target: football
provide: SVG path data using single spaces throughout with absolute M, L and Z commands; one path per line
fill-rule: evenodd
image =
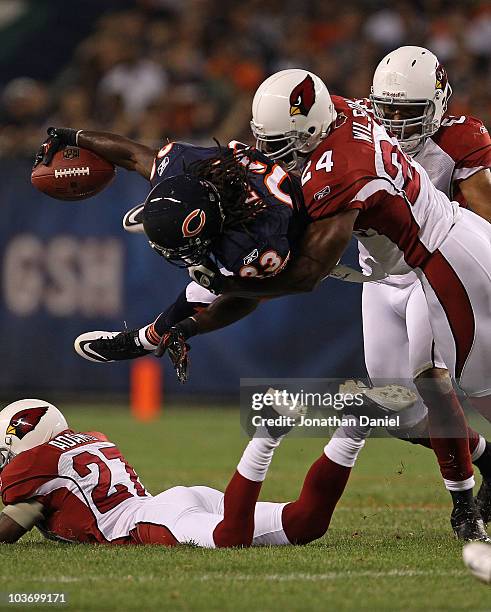
M 93 152 L 79 147 L 66 147 L 55 154 L 49 165 L 40 164 L 32 171 L 31 182 L 36 188 L 47 195 L 56 199 L 70 201 L 82 200 L 93 196 L 105 188 L 114 179 L 115 169 L 113 165 Z

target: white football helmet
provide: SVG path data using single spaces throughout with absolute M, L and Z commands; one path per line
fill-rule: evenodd
M 260 85 L 253 98 L 251 128 L 256 140 L 256 147 L 274 160 L 283 160 L 288 170 L 295 168 L 297 161 L 297 151 L 306 154 L 311 152 L 327 134 L 329 128 L 336 118 L 336 112 L 327 88 L 321 79 L 313 73 L 300 69 L 288 69 L 273 74 Z
M 62 431 L 68 429 L 67 421 L 61 412 L 53 405 L 42 400 L 34 399 L 23 399 L 12 403 L 0 411 L 0 471 L 14 457 L 20 453 L 47 442 Z
M 412 155 L 419 151 L 428 137 L 435 133 L 439 128 L 452 91 L 448 81 L 445 69 L 434 54 L 425 48 L 413 46 L 404 46 L 393 51 L 384 57 L 375 70 L 370 98 L 376 115 L 385 127 L 397 137 L 404 151 Z M 405 109 L 410 117 L 392 118 L 395 109 Z

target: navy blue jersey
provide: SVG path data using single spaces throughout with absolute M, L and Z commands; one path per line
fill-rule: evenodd
M 249 201 L 262 200 L 266 205 L 243 226 L 227 227 L 221 235 L 211 245 L 211 252 L 227 270 L 242 276 L 260 276 L 278 273 L 286 264 L 290 255 L 292 237 L 298 234 L 295 224 L 301 191 L 297 187 L 288 173 L 257 150 L 232 140 L 229 145 L 230 149 L 246 151 L 247 157 L 240 160 L 248 168 L 247 179 L 249 186 Z M 153 187 L 166 178 L 184 173 L 192 163 L 218 156 L 217 147 L 202 147 L 177 142 L 167 144 L 157 153 L 150 179 Z

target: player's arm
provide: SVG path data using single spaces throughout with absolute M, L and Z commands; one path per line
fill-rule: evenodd
M 313 291 L 317 286 L 330 272 L 339 260 L 350 240 L 358 210 L 348 210 L 327 218 L 313 222 L 308 226 L 303 238 L 298 254 L 289 263 L 285 270 L 273 277 L 260 279 L 258 278 L 224 277 L 213 275 L 209 281 L 213 290 L 225 294 L 244 297 L 278 297 L 283 295 Z M 204 279 L 198 274 L 195 278 L 201 285 Z
M 157 151 L 151 148 L 121 136 L 109 133 L 90 131 L 83 131 L 79 133 L 78 140 L 79 146 L 90 150 L 99 155 L 108 161 L 129 171 L 135 171 L 148 180 L 150 179 L 153 164 Z
M 50 127 L 48 131 L 48 137 L 42 145 L 35 159 L 35 166 L 40 163 L 49 164 L 53 156 L 57 151 L 66 146 L 79 146 L 92 151 L 115 165 L 130 171 L 135 171 L 148 180 L 150 179 L 153 163 L 157 152 L 151 148 L 119 135 L 105 132 L 76 130 L 71 128 L 56 128 Z
M 491 170 L 487 168 L 479 171 L 467 179 L 459 182 L 459 188 L 465 201 L 469 206 L 471 210 L 491 223 Z
M 19 539 L 38 522 L 43 520 L 42 505 L 38 502 L 34 500 L 6 505 L 0 514 L 0 543 L 14 543 Z
M 19 539 L 25 534 L 27 530 L 22 527 L 16 522 L 8 516 L 2 512 L 0 515 L 0 543 L 6 544 L 14 543 Z
M 259 300 L 215 295 L 195 283 L 191 283 L 178 297 L 176 301 L 165 311 L 161 313 L 150 327 L 160 340 L 154 352 L 155 356 L 160 357 L 167 351 L 180 382 L 186 382 L 188 375 L 188 348 L 186 341 L 193 336 L 217 330 L 227 326 L 245 317 L 257 307 Z
M 218 330 L 230 325 L 246 317 L 256 309 L 260 302 L 260 298 L 247 298 L 224 295 L 221 295 L 206 308 L 193 316 L 195 323 L 195 334 L 203 334 Z

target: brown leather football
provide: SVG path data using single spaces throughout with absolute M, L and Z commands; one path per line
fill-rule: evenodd
M 39 190 L 47 195 L 56 199 L 72 201 L 85 199 L 93 196 L 105 188 L 113 179 L 115 175 L 115 169 L 113 165 L 93 152 L 82 148 L 73 146 L 64 148 L 56 153 L 48 166 L 40 164 L 34 169 L 31 175 L 31 182 Z

